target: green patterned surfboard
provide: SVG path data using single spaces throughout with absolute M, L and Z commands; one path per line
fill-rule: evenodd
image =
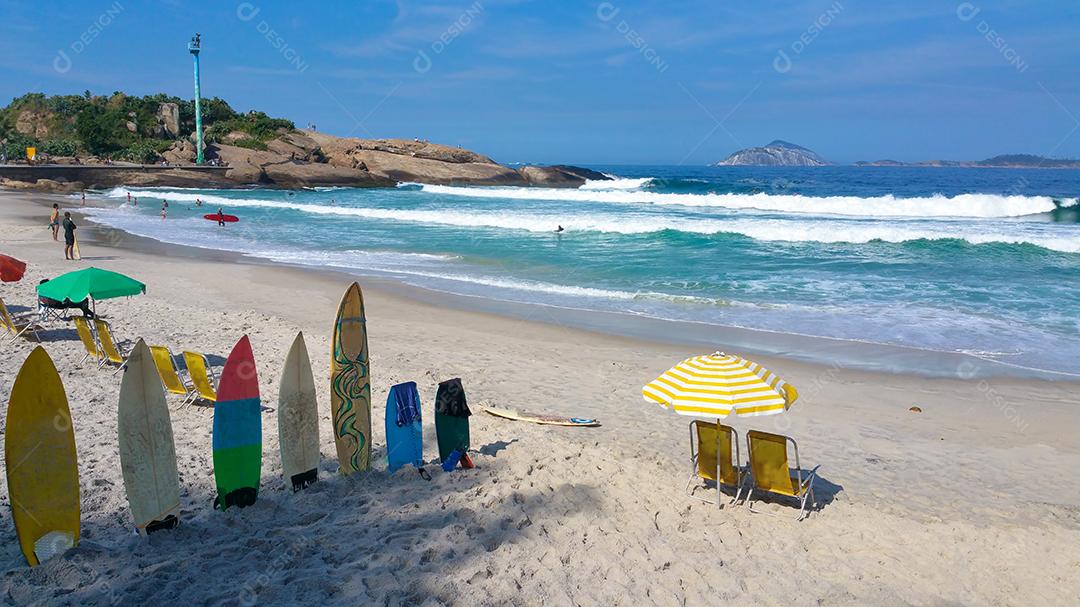
M 360 286 L 355 282 L 348 288 L 341 301 L 333 329 L 331 369 L 331 408 L 335 442 L 341 471 L 345 475 L 358 471 L 367 471 L 370 467 L 371 439 L 371 398 L 368 348 L 363 298 Z

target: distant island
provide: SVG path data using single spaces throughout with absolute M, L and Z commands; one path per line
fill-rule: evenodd
M 917 162 L 908 162 L 886 159 L 874 161 L 859 161 L 853 164 L 859 167 L 948 167 L 971 168 L 1059 168 L 1080 169 L 1080 159 L 1056 159 L 1030 154 L 1005 154 L 982 160 L 967 161 L 933 160 Z M 764 146 L 748 148 L 737 151 L 726 158 L 709 166 L 834 166 L 834 164 L 824 159 L 820 155 L 805 147 L 781 140 L 776 140 Z
M 1080 160 L 1074 159 L 1054 159 L 1036 155 L 1024 154 L 1005 154 L 982 160 L 970 161 L 933 160 L 910 163 L 892 160 L 864 161 L 855 162 L 855 166 L 923 167 L 951 167 L 974 168 L 1065 168 L 1080 169 Z
M 81 95 L 48 96 L 38 93 L 22 95 L 0 110 L 0 186 L 64 191 L 124 185 L 199 187 L 237 187 L 252 186 L 294 188 L 322 186 L 385 187 L 408 181 L 436 184 L 578 187 L 588 180 L 610 179 L 600 172 L 564 165 L 509 168 L 479 153 L 417 139 L 367 139 L 332 136 L 311 129 L 297 129 L 292 121 L 271 117 L 261 111 L 237 112 L 224 99 L 203 99 L 202 110 L 205 165 L 196 165 L 194 101 L 161 94 L 136 97 L 119 92 L 100 97 L 88 91 Z M 27 162 L 28 147 L 36 151 L 34 162 Z
M 828 166 L 832 164 L 824 159 L 816 153 L 804 147 L 780 140 L 776 140 L 764 146 L 749 148 L 737 151 L 721 161 L 716 162 L 713 166 Z

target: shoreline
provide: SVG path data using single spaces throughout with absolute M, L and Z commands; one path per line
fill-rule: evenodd
M 1046 604 L 1067 604 L 1080 590 L 1075 571 L 1080 559 L 1080 400 L 1075 383 L 1014 378 L 938 379 L 846 369 L 769 356 L 754 358 L 798 388 L 801 397 L 785 416 L 728 420 L 741 434 L 755 428 L 796 438 L 803 467 L 819 465 L 818 508 L 797 524 L 791 504 L 776 499 L 755 503 L 774 517 L 750 513 L 744 505 L 719 507 L 686 497 L 688 419 L 643 401 L 640 386 L 699 348 L 666 344 L 576 329 L 539 317 L 524 320 L 444 305 L 444 298 L 413 300 L 364 279 L 372 368 L 374 470 L 360 478 L 339 476 L 330 424 L 328 376 L 331 320 L 349 279 L 343 274 L 259 263 L 201 249 L 198 259 L 167 245 L 132 246 L 131 237 L 82 224 L 83 263 L 63 262 L 61 247 L 46 232 L 41 195 L 0 193 L 0 250 L 28 262 L 27 278 L 0 288 L 13 311 L 31 310 L 37 280 L 91 264 L 145 281 L 147 294 L 99 303 L 118 338 L 204 352 L 217 370 L 241 333 L 252 340 L 263 401 L 263 469 L 258 501 L 252 507 L 224 513 L 211 510 L 214 487 L 209 408 L 169 399 L 181 480 L 181 526 L 147 540 L 133 536 L 117 451 L 116 407 L 120 375 L 79 363 L 82 348 L 69 323 L 47 322 L 42 345 L 56 363 L 68 393 L 79 458 L 83 538 L 79 547 L 31 571 L 19 551 L 10 517 L 0 517 L 0 593 L 13 603 L 126 601 L 207 603 L 319 601 L 328 604 L 422 604 L 430 598 L 445 604 L 710 604 L 718 597 L 781 604 L 798 595 L 808 604 L 1012 604 L 1020 597 Z M 319 482 L 295 495 L 283 483 L 277 432 L 277 388 L 287 347 L 299 329 L 308 341 L 319 400 L 320 438 Z M 424 408 L 425 453 L 434 479 L 425 482 L 411 469 L 387 474 L 382 425 L 388 388 L 416 380 Z M 460 376 L 469 396 L 475 471 L 438 471 L 431 410 L 437 381 Z M 567 429 L 496 419 L 478 410 L 484 405 L 599 419 L 601 427 Z M 0 344 L 0 401 L 5 401 L 16 373 L 36 343 L 22 340 Z M 236 558 L 238 548 L 266 554 L 266 560 Z M 264 575 L 270 563 L 283 563 L 288 573 Z
M 940 350 L 848 338 L 841 338 L 717 324 L 704 321 L 670 319 L 657 316 L 516 300 L 462 293 L 409 282 L 407 276 L 387 272 L 316 266 L 269 259 L 241 252 L 173 243 L 124 231 L 96 221 L 93 216 L 80 214 L 76 206 L 72 211 L 90 223 L 116 247 L 137 251 L 180 255 L 192 259 L 217 259 L 237 263 L 272 266 L 352 278 L 364 278 L 365 284 L 385 293 L 419 302 L 441 300 L 439 304 L 463 311 L 472 311 L 523 320 L 543 322 L 608 335 L 673 346 L 691 346 L 709 351 L 726 350 L 799 361 L 822 366 L 930 378 L 980 379 L 998 377 L 1080 383 L 1080 374 L 1031 367 L 983 357 L 969 352 Z M 53 194 L 57 200 L 65 203 L 70 195 Z M 101 204 L 92 204 L 106 209 L 111 207 Z

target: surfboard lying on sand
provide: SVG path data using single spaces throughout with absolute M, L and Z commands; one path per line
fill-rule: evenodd
M 140 337 L 136 343 L 127 361 L 120 389 L 118 416 L 119 451 L 125 488 L 136 527 L 140 532 L 147 533 L 175 527 L 179 522 L 180 492 L 173 432 L 166 397 L 149 348 Z
M 224 510 L 233 505 L 240 507 L 251 505 L 256 501 L 260 479 L 262 450 L 261 405 L 256 367 L 249 339 L 245 334 L 236 344 L 226 361 L 220 379 L 214 411 L 212 440 L 214 472 L 218 495 L 215 499 L 215 508 Z
M 565 417 L 553 415 L 533 413 L 493 407 L 480 407 L 486 412 L 491 415 L 512 420 L 533 422 L 539 424 L 566 426 L 572 426 L 593 427 L 601 425 L 597 420 L 589 418 Z
M 319 446 L 319 429 L 316 390 L 308 353 L 302 332 L 298 332 L 285 360 L 279 391 L 278 420 L 279 442 L 283 473 L 286 484 L 295 492 L 316 482 L 320 455 Z
M 21 549 L 30 566 L 35 566 L 77 545 L 80 534 L 80 492 L 75 441 L 67 398 L 59 375 L 53 362 L 44 349 L 40 345 L 31 352 L 18 373 L 11 391 L 6 420 L 5 441 L 5 464 L 12 516 Z
M 226 214 L 222 215 L 216 214 L 207 214 L 203 216 L 205 220 L 218 221 L 223 221 L 227 223 L 231 223 L 238 222 L 239 218 L 235 216 Z
M 333 331 L 331 369 L 331 409 L 335 443 L 339 459 L 341 473 L 346 475 L 370 469 L 371 437 L 371 396 L 367 333 L 363 298 L 360 286 L 354 282 L 349 286 L 340 303 Z

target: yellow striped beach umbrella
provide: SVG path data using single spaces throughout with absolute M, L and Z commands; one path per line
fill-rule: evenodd
M 731 414 L 742 417 L 769 415 L 783 412 L 790 408 L 799 395 L 794 387 L 760 365 L 738 356 L 718 352 L 712 355 L 692 357 L 682 361 L 642 388 L 642 393 L 645 400 L 688 416 L 725 418 Z

